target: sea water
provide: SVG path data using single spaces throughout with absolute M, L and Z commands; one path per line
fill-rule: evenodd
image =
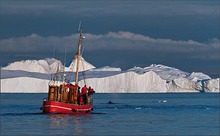
M 40 108 L 42 105 L 43 98 L 47 97 L 47 94 L 37 94 L 15 93 L 9 94 L 5 93 L 1 93 L 1 129 L 0 134 L 1 136 L 14 135 L 26 136 L 37 135 L 41 136 L 72 135 L 133 135 L 192 135 L 219 135 L 219 93 L 167 93 L 145 94 L 94 94 L 94 110 L 92 114 L 81 115 L 61 114 L 43 114 Z

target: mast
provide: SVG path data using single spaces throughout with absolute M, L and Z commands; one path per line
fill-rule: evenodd
M 80 59 L 81 55 L 81 53 L 80 49 L 81 51 L 82 41 L 84 37 L 82 35 L 82 29 L 80 25 L 79 27 L 80 35 L 78 44 L 77 53 L 77 60 L 76 71 L 75 80 L 76 78 L 75 84 L 78 85 L 78 81 L 79 69 L 79 62 L 81 58 Z

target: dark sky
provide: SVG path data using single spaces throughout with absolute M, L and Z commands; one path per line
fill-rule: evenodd
M 161 64 L 173 67 L 189 72 L 202 72 L 213 77 L 220 77 L 220 47 L 219 43 L 220 39 L 220 2 L 217 0 L 153 0 L 117 0 L 65 0 L 61 1 L 55 0 L 1 0 L 0 33 L 1 47 L 0 62 L 1 66 L 5 66 L 9 63 L 20 60 L 33 59 L 41 59 L 54 57 L 63 61 L 64 57 L 65 47 L 67 50 L 67 61 L 69 64 L 75 53 L 79 35 L 77 31 L 79 23 L 81 20 L 85 38 L 83 44 L 85 48 L 83 57 L 96 67 L 109 66 L 122 68 L 124 70 L 137 66 L 144 67 L 153 64 Z

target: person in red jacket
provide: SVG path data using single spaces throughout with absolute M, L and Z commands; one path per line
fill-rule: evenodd
M 83 98 L 84 102 L 84 104 L 87 104 L 87 93 L 88 89 L 85 84 L 84 86 L 81 91 L 82 91 Z

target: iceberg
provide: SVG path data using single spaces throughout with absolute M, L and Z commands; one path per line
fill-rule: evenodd
M 82 71 L 83 71 L 89 70 L 94 68 L 96 67 L 86 61 L 85 60 L 83 57 L 81 57 L 79 63 L 79 72 Z M 71 71 L 75 72 L 76 70 L 77 56 L 75 56 L 75 57 L 71 63 L 69 67 L 65 67 L 65 71 Z
M 2 68 L 4 70 L 9 70 L 11 71 L 18 70 L 31 72 L 44 73 L 55 73 L 57 68 L 60 64 L 60 66 L 62 65 L 61 61 L 57 60 L 53 58 L 47 58 L 43 60 L 31 60 L 19 61 L 12 63 L 7 66 Z
M 142 68 L 140 67 L 134 67 L 130 69 L 122 71 L 120 68 L 116 68 L 108 66 L 97 68 L 91 64 L 87 62 L 84 58 L 81 58 L 79 81 L 79 85 L 82 86 L 86 83 L 94 87 L 95 91 L 98 93 L 155 93 L 178 92 L 219 92 L 219 78 L 213 79 L 207 75 L 203 73 L 199 72 L 194 72 L 190 73 L 182 71 L 178 69 L 159 64 L 153 64 L 147 67 Z M 5 67 L 1 67 L 1 92 L 7 92 L 36 93 L 47 93 L 48 84 L 51 78 L 53 78 L 58 68 L 61 76 L 63 73 L 62 69 L 65 69 L 68 80 L 73 83 L 73 79 L 75 75 L 74 68 L 76 62 L 75 58 L 69 67 L 64 67 L 60 61 L 53 58 L 47 58 L 43 60 L 30 60 L 20 61 L 12 63 Z

